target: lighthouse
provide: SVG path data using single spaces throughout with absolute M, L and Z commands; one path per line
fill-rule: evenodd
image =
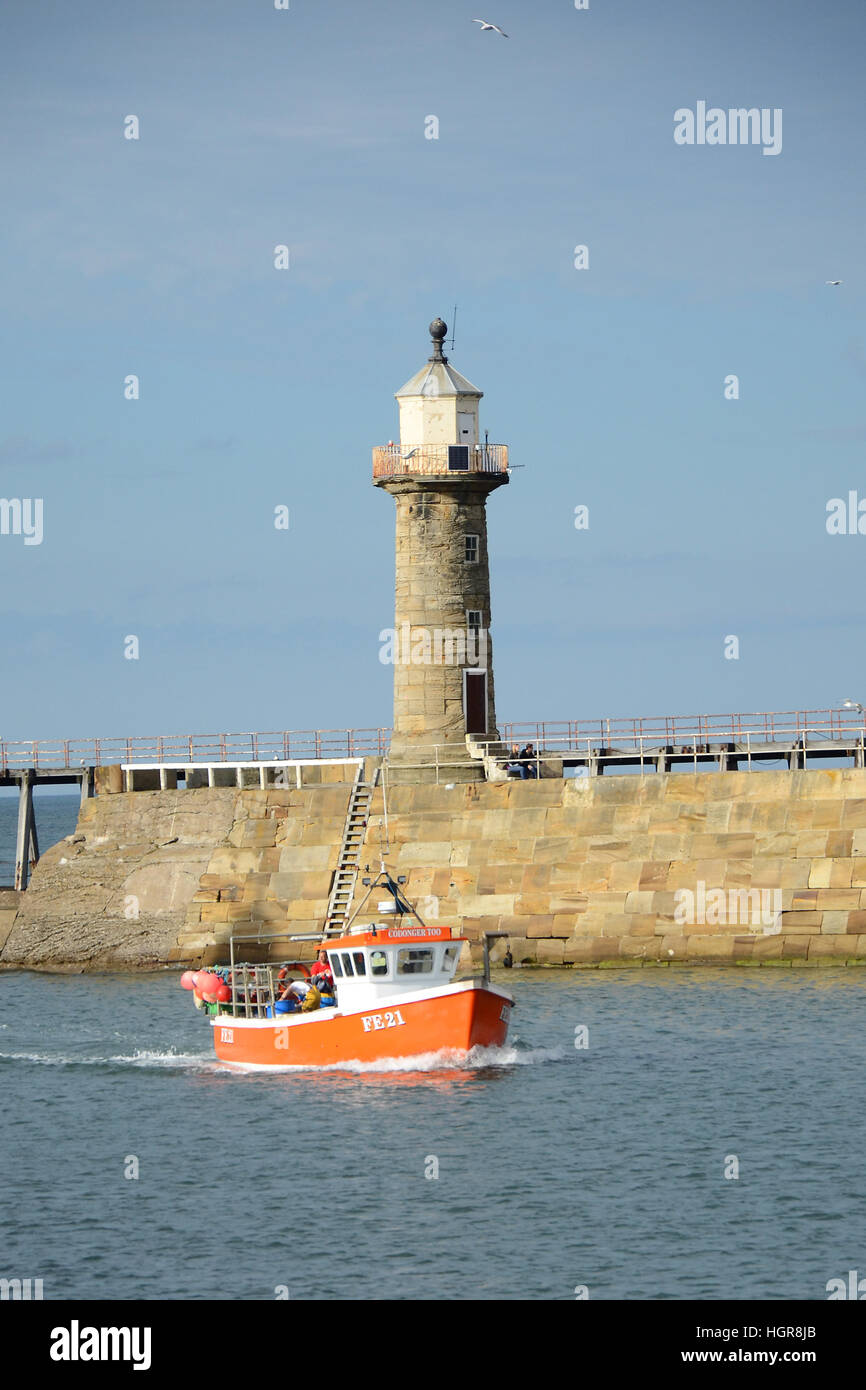
M 467 736 L 498 741 L 495 715 L 486 506 L 489 494 L 509 481 L 507 447 L 482 438 L 479 423 L 480 390 L 453 368 L 442 349 L 448 326 L 438 317 L 430 326 L 432 352 L 426 363 L 396 394 L 399 411 L 399 441 L 373 449 L 373 483 L 393 496 L 396 506 L 396 557 L 395 624 L 384 660 L 394 661 L 394 709 L 390 761 L 419 764 L 466 761 Z

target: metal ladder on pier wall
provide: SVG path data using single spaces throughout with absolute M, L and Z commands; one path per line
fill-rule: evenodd
M 372 797 L 379 775 L 378 767 L 371 782 L 364 782 L 364 766 L 362 761 L 359 766 L 352 786 L 339 856 L 328 905 L 323 933 L 324 938 L 342 935 L 347 924 L 360 864 L 360 856 L 365 837 Z

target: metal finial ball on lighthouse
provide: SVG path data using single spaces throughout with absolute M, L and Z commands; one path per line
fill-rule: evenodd
M 483 393 L 452 367 L 442 349 L 448 326 L 438 317 L 429 325 L 433 352 L 418 372 L 395 393 L 399 411 L 399 443 L 373 449 L 373 483 L 393 495 L 396 506 L 396 570 L 394 643 L 394 711 L 390 762 L 431 763 L 453 755 L 465 763 L 467 736 L 497 742 L 491 636 L 491 607 L 487 536 L 486 503 L 491 492 L 509 481 L 507 447 L 480 441 L 479 403 Z

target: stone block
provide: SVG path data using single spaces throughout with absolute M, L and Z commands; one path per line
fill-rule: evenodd
M 660 940 L 651 937 L 645 938 L 630 936 L 623 936 L 619 942 L 619 952 L 622 957 L 630 957 L 640 959 L 660 959 L 662 950 L 662 944 Z
M 557 864 L 566 858 L 573 847 L 573 838 L 564 836 L 539 836 L 534 843 L 534 849 L 531 862 L 535 865 L 550 864 Z
M 793 853 L 793 857 L 798 860 L 808 860 L 826 858 L 827 841 L 829 832 L 825 830 L 811 831 L 796 833 Z
M 550 910 L 550 894 L 543 892 L 523 893 L 515 895 L 513 899 L 514 904 L 513 911 L 515 916 L 532 915 L 547 916 Z
M 750 886 L 754 888 L 768 890 L 781 889 L 784 870 L 784 861 L 777 859 L 764 859 L 756 857 L 753 864 Z
M 672 886 L 669 881 L 669 874 L 673 866 L 670 860 L 659 860 L 643 861 L 640 880 L 638 887 L 642 890 L 662 890 Z
M 850 829 L 835 831 L 829 831 L 827 836 L 826 851 L 827 857 L 834 859 L 847 859 L 852 857 L 854 831 Z
M 537 941 L 536 958 L 539 964 L 556 965 L 564 965 L 564 956 L 565 944 L 562 940 L 548 939 L 541 939 Z
M 251 918 L 254 923 L 268 923 L 276 925 L 286 925 L 287 919 L 286 905 L 272 901 L 262 901 L 250 905 L 249 909 Z
M 781 885 L 783 889 L 799 890 L 807 888 L 811 864 L 810 860 L 790 860 L 782 864 Z
M 264 893 L 256 896 L 272 899 L 316 898 L 328 897 L 334 875 L 328 871 L 312 871 L 308 873 L 298 872 L 280 872 L 269 875 L 254 876 L 257 886 L 263 878 Z M 247 889 L 252 885 L 248 882 Z
M 449 841 L 420 841 L 402 845 L 397 856 L 400 869 L 426 865 L 441 866 L 450 864 L 451 845 Z
M 506 872 L 514 874 L 519 880 L 515 886 L 526 892 L 544 891 L 549 889 L 556 866 L 552 864 L 531 864 L 524 866 L 521 870 L 520 866 L 506 866 Z
M 571 890 L 583 892 L 604 892 L 608 886 L 611 867 L 610 863 L 602 864 L 591 864 L 587 863 L 563 869 L 554 867 L 551 876 L 552 891 L 566 886 Z
M 691 847 L 692 856 L 699 859 L 732 858 L 737 859 L 750 858 L 754 853 L 756 835 L 745 832 L 739 833 L 704 834 L 694 835 Z
M 782 957 L 794 960 L 799 959 L 805 960 L 808 956 L 810 937 L 805 935 L 787 935 L 782 933 Z
M 734 935 L 688 935 L 687 940 L 687 959 L 692 960 L 711 959 L 730 960 L 734 958 Z
M 628 915 L 629 925 L 629 935 L 639 937 L 656 937 L 656 929 L 659 919 L 652 913 L 644 914 L 632 913 Z M 670 924 L 665 922 L 663 932 L 669 930 Z
M 677 860 L 698 857 L 699 851 L 696 847 L 698 842 L 713 838 L 712 837 L 677 834 L 652 834 L 650 838 L 651 842 L 651 848 L 648 857 L 653 860 Z
M 633 918 L 625 913 L 608 913 L 601 919 L 600 934 L 601 938 L 620 937 L 630 934 Z
M 830 888 L 848 888 L 852 886 L 854 868 L 859 866 L 858 861 L 852 858 L 841 857 L 832 861 L 832 866 L 830 878 Z
M 476 892 L 480 895 L 519 891 L 522 887 L 531 888 L 537 886 L 532 882 L 527 883 L 527 876 L 533 872 L 530 868 L 514 864 L 504 864 L 479 868 L 475 874 L 476 884 Z M 546 874 L 549 878 L 549 869 Z
M 212 875 L 236 878 L 240 874 L 246 874 L 257 869 L 259 862 L 259 852 L 251 848 L 239 848 L 219 847 L 212 852 L 208 866 L 208 878 Z
M 860 889 L 818 889 L 816 909 L 825 912 L 857 909 L 860 905 Z
M 845 911 L 824 911 L 820 935 L 834 935 L 847 934 L 849 913 Z
M 571 937 L 578 934 L 580 917 L 568 912 L 562 913 L 557 912 L 553 916 L 550 931 L 551 936 L 558 937 Z
M 461 916 L 488 918 L 492 916 L 504 916 L 515 917 L 519 915 L 516 909 L 516 894 L 466 894 L 461 899 Z
M 653 892 L 649 905 L 643 905 L 647 902 L 641 893 L 640 904 L 635 910 L 642 912 L 650 911 L 660 917 L 672 920 L 679 905 L 676 892 Z
M 756 935 L 752 949 L 752 958 L 757 959 L 777 959 L 782 957 L 784 946 L 782 934 L 769 936 Z M 738 947 L 734 954 L 741 948 Z
M 647 890 L 641 890 L 628 892 L 625 902 L 625 913 L 630 914 L 640 914 L 655 913 L 655 899 L 662 897 L 667 901 L 667 894 L 661 894 Z
M 485 852 L 485 862 L 491 865 L 508 863 L 525 865 L 533 863 L 533 848 L 534 842 L 530 840 L 521 840 L 512 842 L 500 841 L 494 841 L 491 845 L 481 845 Z M 556 862 L 555 859 L 548 862 Z
M 646 831 L 650 823 L 651 808 L 633 804 L 623 804 L 616 807 L 613 819 L 613 827 L 617 834 L 623 834 L 627 832 L 637 830 Z
M 322 845 L 320 846 L 287 846 L 280 852 L 279 871 L 291 873 L 309 870 L 318 871 L 336 868 L 338 846 Z M 242 853 L 250 851 L 239 851 Z
M 588 894 L 576 891 L 553 891 L 549 893 L 547 900 L 548 904 L 547 911 L 556 915 L 562 913 L 569 914 L 573 916 L 585 913 L 588 909 L 589 903 Z
M 845 934 L 833 934 L 827 935 L 823 934 L 810 938 L 808 954 L 809 958 L 833 957 L 837 959 L 847 957 L 854 954 L 852 950 L 852 938 Z
M 810 871 L 808 884 L 809 888 L 829 888 L 831 871 L 833 863 L 832 859 L 825 858 L 813 860 Z
M 215 902 L 201 904 L 200 921 L 203 923 L 224 923 L 228 921 L 229 905 Z
M 527 939 L 554 938 L 568 938 L 572 936 L 574 930 L 573 919 L 569 920 L 562 916 L 558 918 L 546 915 L 515 919 L 521 924 L 523 932 Z
M 783 911 L 781 921 L 783 934 L 812 934 L 820 931 L 823 917 L 822 912 L 802 911 Z
M 637 890 L 640 885 L 643 867 L 643 861 L 617 861 L 611 864 L 609 884 L 612 890 Z

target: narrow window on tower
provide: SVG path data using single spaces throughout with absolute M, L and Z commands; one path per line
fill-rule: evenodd
M 464 559 L 466 563 L 477 563 L 479 556 L 479 536 L 476 534 L 468 534 L 464 536 L 465 544 L 465 548 Z
M 481 610 L 466 610 L 466 625 L 468 630 L 472 630 L 479 631 L 482 626 L 482 614 Z

